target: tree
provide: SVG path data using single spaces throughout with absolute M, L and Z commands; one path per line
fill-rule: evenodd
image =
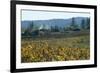
M 34 22 L 30 23 L 28 28 L 27 28 L 24 33 L 27 37 L 28 36 L 32 35 L 33 27 L 34 27 L 34 23 L 32 23 Z
M 72 27 L 75 23 L 75 18 L 72 18 Z
M 32 23 L 34 22 L 30 23 L 29 28 L 30 32 L 29 30 L 30 34 L 34 29 L 34 23 Z
M 90 18 L 87 18 L 87 27 L 85 28 L 90 29 Z
M 79 30 L 79 26 L 75 23 L 75 18 L 72 18 L 72 23 L 69 28 L 66 29 L 74 31 Z
M 50 28 L 52 33 L 54 31 L 54 27 L 52 26 Z
M 75 29 L 74 28 L 75 20 L 75 18 L 72 18 L 72 22 L 69 28 L 71 30 Z
M 86 20 L 82 19 L 81 24 L 81 29 L 85 29 L 85 21 Z
M 51 26 L 51 32 L 59 32 L 60 31 L 58 26 L 56 24 L 55 26 Z
M 55 27 L 54 31 L 55 29 L 55 32 L 59 32 L 59 27 L 55 25 L 54 29 Z
M 69 31 L 70 30 L 70 26 L 66 26 L 64 27 L 63 28 L 64 31 Z

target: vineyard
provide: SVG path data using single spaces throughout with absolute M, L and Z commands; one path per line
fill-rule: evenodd
M 39 39 L 34 39 L 36 40 L 32 39 L 28 40 L 22 39 L 21 44 L 21 62 L 24 63 L 35 62 L 39 62 L 54 61 L 62 61 L 77 60 L 88 60 L 90 57 L 90 45 L 89 47 L 90 43 L 89 45 L 90 40 L 89 35 L 85 35 L 83 36 L 69 37 L 65 38 L 67 37 L 61 38 L 52 38 L 44 39 L 46 38 L 42 39 L 41 38 Z

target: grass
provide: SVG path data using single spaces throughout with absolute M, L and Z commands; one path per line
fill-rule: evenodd
M 24 63 L 35 62 L 39 62 L 54 61 L 63 61 L 78 60 L 86 60 L 90 59 L 90 45 L 89 47 L 90 43 L 89 45 L 90 40 L 89 35 L 83 35 L 81 36 L 72 37 L 56 38 L 57 39 L 53 38 L 43 39 L 39 39 L 33 40 L 35 39 L 28 40 L 22 39 L 21 44 L 21 62 Z

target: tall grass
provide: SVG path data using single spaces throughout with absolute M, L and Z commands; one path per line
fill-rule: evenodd
M 21 62 L 25 63 L 30 62 L 38 62 L 53 61 L 63 61 L 78 60 L 88 60 L 90 57 L 90 48 L 89 44 L 90 46 L 89 41 L 90 43 L 89 39 L 90 39 L 88 35 L 83 36 L 73 37 L 69 38 L 71 37 L 67 38 L 59 38 L 55 39 L 55 38 L 44 39 L 40 40 L 42 39 L 32 40 L 24 40 L 24 38 L 21 42 Z

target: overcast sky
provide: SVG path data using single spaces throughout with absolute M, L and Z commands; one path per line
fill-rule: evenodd
M 22 20 L 42 20 L 55 19 L 66 19 L 74 17 L 90 17 L 90 14 L 88 13 L 82 13 L 68 12 L 61 12 L 47 11 L 38 11 L 26 10 L 22 10 L 21 14 L 22 14 L 21 18 L 22 16 Z

